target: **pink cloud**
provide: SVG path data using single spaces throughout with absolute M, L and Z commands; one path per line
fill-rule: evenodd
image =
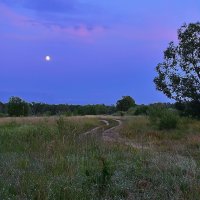
M 1 21 L 2 21 L 6 22 L 7 26 L 14 27 L 15 29 L 15 33 L 4 33 L 4 36 L 8 38 L 10 37 L 11 38 L 23 40 L 28 40 L 49 39 L 55 39 L 53 38 L 64 40 L 71 38 L 78 38 L 87 42 L 92 42 L 96 37 L 100 36 L 106 31 L 104 27 L 99 26 L 95 26 L 89 29 L 85 24 L 82 24 L 77 27 L 65 27 L 63 28 L 58 25 L 52 25 L 48 26 L 48 27 L 41 22 L 33 20 L 31 18 L 24 15 L 20 14 L 13 10 L 3 4 L 0 4 L 0 11 Z M 0 33 L 1 34 L 3 35 L 3 33 Z
M 1 3 L 0 4 L 0 21 L 6 23 L 6 26 L 10 26 L 14 31 L 13 33 L 0 33 L 2 35 L 4 34 L 4 37 L 6 37 L 23 40 L 29 40 L 52 39 L 57 39 L 63 40 L 74 39 L 78 39 L 87 42 L 93 42 L 99 37 L 107 35 L 113 37 L 118 37 L 122 39 L 135 40 L 151 41 L 166 40 L 176 40 L 177 31 L 175 27 L 175 29 L 163 27 L 162 25 L 157 24 L 153 25 L 145 24 L 141 27 L 135 27 L 122 24 L 118 26 L 114 26 L 108 30 L 101 26 L 97 25 L 89 29 L 86 24 L 81 24 L 75 27 L 71 26 L 62 27 L 54 24 L 47 26 L 43 22 L 36 20 L 29 16 L 24 15 L 15 11 L 9 7 Z
M 29 19 L 28 18 L 22 15 L 15 12 L 8 7 L 3 4 L 0 3 L 0 11 L 1 21 L 7 20 L 5 21 L 12 25 L 17 26 L 24 26 L 28 23 L 25 22 Z

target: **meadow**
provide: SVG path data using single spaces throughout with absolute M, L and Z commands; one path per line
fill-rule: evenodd
M 172 200 L 181 199 L 200 199 L 200 121 L 186 118 L 181 119 L 176 129 L 168 130 L 161 130 L 151 124 L 149 118 L 145 116 L 123 117 L 102 116 L 68 117 L 38 117 L 0 118 L 0 199 L 25 199 L 34 199 L 38 200 L 57 199 L 62 200 L 66 199 L 73 200 L 79 200 L 114 199 L 118 200 L 125 199 L 131 200 L 138 199 L 168 199 Z M 103 136 L 106 129 L 109 133 L 110 127 L 112 131 L 111 140 L 105 140 Z M 122 122 L 120 126 L 115 122 L 116 118 Z M 107 124 L 101 120 L 105 120 L 109 123 Z

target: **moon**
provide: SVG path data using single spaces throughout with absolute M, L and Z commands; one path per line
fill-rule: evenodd
M 51 59 L 51 57 L 49 56 L 45 56 L 45 59 L 48 63 Z

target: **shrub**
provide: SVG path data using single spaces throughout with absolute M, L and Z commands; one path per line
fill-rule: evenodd
M 170 130 L 168 129 L 173 129 L 177 128 L 178 122 L 179 122 L 179 118 L 176 112 L 170 111 L 171 110 L 167 110 L 163 112 L 161 117 L 159 121 L 159 129 L 161 130 L 165 129 Z
M 122 111 L 117 111 L 117 112 L 112 115 L 115 116 L 123 116 L 127 113 Z
M 131 115 L 131 116 L 135 115 L 135 112 L 136 108 L 132 107 L 127 111 L 127 115 Z
M 137 106 L 137 107 L 134 114 L 137 115 L 147 115 L 148 111 L 148 106 L 144 105 L 139 105 L 141 106 Z
M 177 127 L 179 120 L 179 116 L 177 111 L 173 109 L 167 109 L 161 106 L 155 106 L 150 108 L 148 113 L 149 115 L 150 123 L 155 126 L 161 130 L 167 129 L 165 130 L 173 129 L 177 128 Z
M 149 119 L 151 124 L 156 125 L 158 125 L 159 121 L 159 120 L 163 114 L 163 113 L 165 109 L 163 106 L 159 105 L 152 105 L 154 106 L 150 106 L 148 110 Z

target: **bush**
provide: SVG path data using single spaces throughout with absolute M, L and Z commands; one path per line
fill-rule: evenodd
M 136 108 L 132 107 L 127 111 L 127 115 L 134 116 L 135 114 L 135 112 Z
M 178 122 L 179 122 L 179 118 L 176 112 L 171 111 L 169 110 L 165 110 L 167 111 L 163 112 L 161 117 L 159 121 L 159 129 L 161 130 L 165 129 L 170 130 L 168 129 L 173 129 L 177 128 Z
M 144 105 L 139 105 L 141 106 L 137 106 L 137 107 L 134 114 L 137 115 L 147 115 L 148 111 L 148 106 Z
M 165 109 L 166 110 L 163 106 L 159 105 L 152 105 L 154 106 L 150 106 L 148 110 L 149 119 L 151 124 L 156 125 L 158 125 L 159 121 L 159 120 L 162 116 Z
M 179 116 L 177 111 L 173 109 L 167 109 L 161 106 L 154 106 L 150 108 L 148 113 L 151 124 L 155 126 L 161 130 L 167 129 L 165 130 L 173 129 L 177 128 L 177 127 L 179 120 Z
M 198 101 L 193 101 L 189 102 L 177 102 L 174 104 L 176 109 L 179 110 L 180 114 L 183 116 L 189 116 L 197 118 L 200 118 L 200 102 Z
M 112 115 L 115 116 L 123 116 L 127 113 L 126 112 L 120 111 L 116 112 Z

